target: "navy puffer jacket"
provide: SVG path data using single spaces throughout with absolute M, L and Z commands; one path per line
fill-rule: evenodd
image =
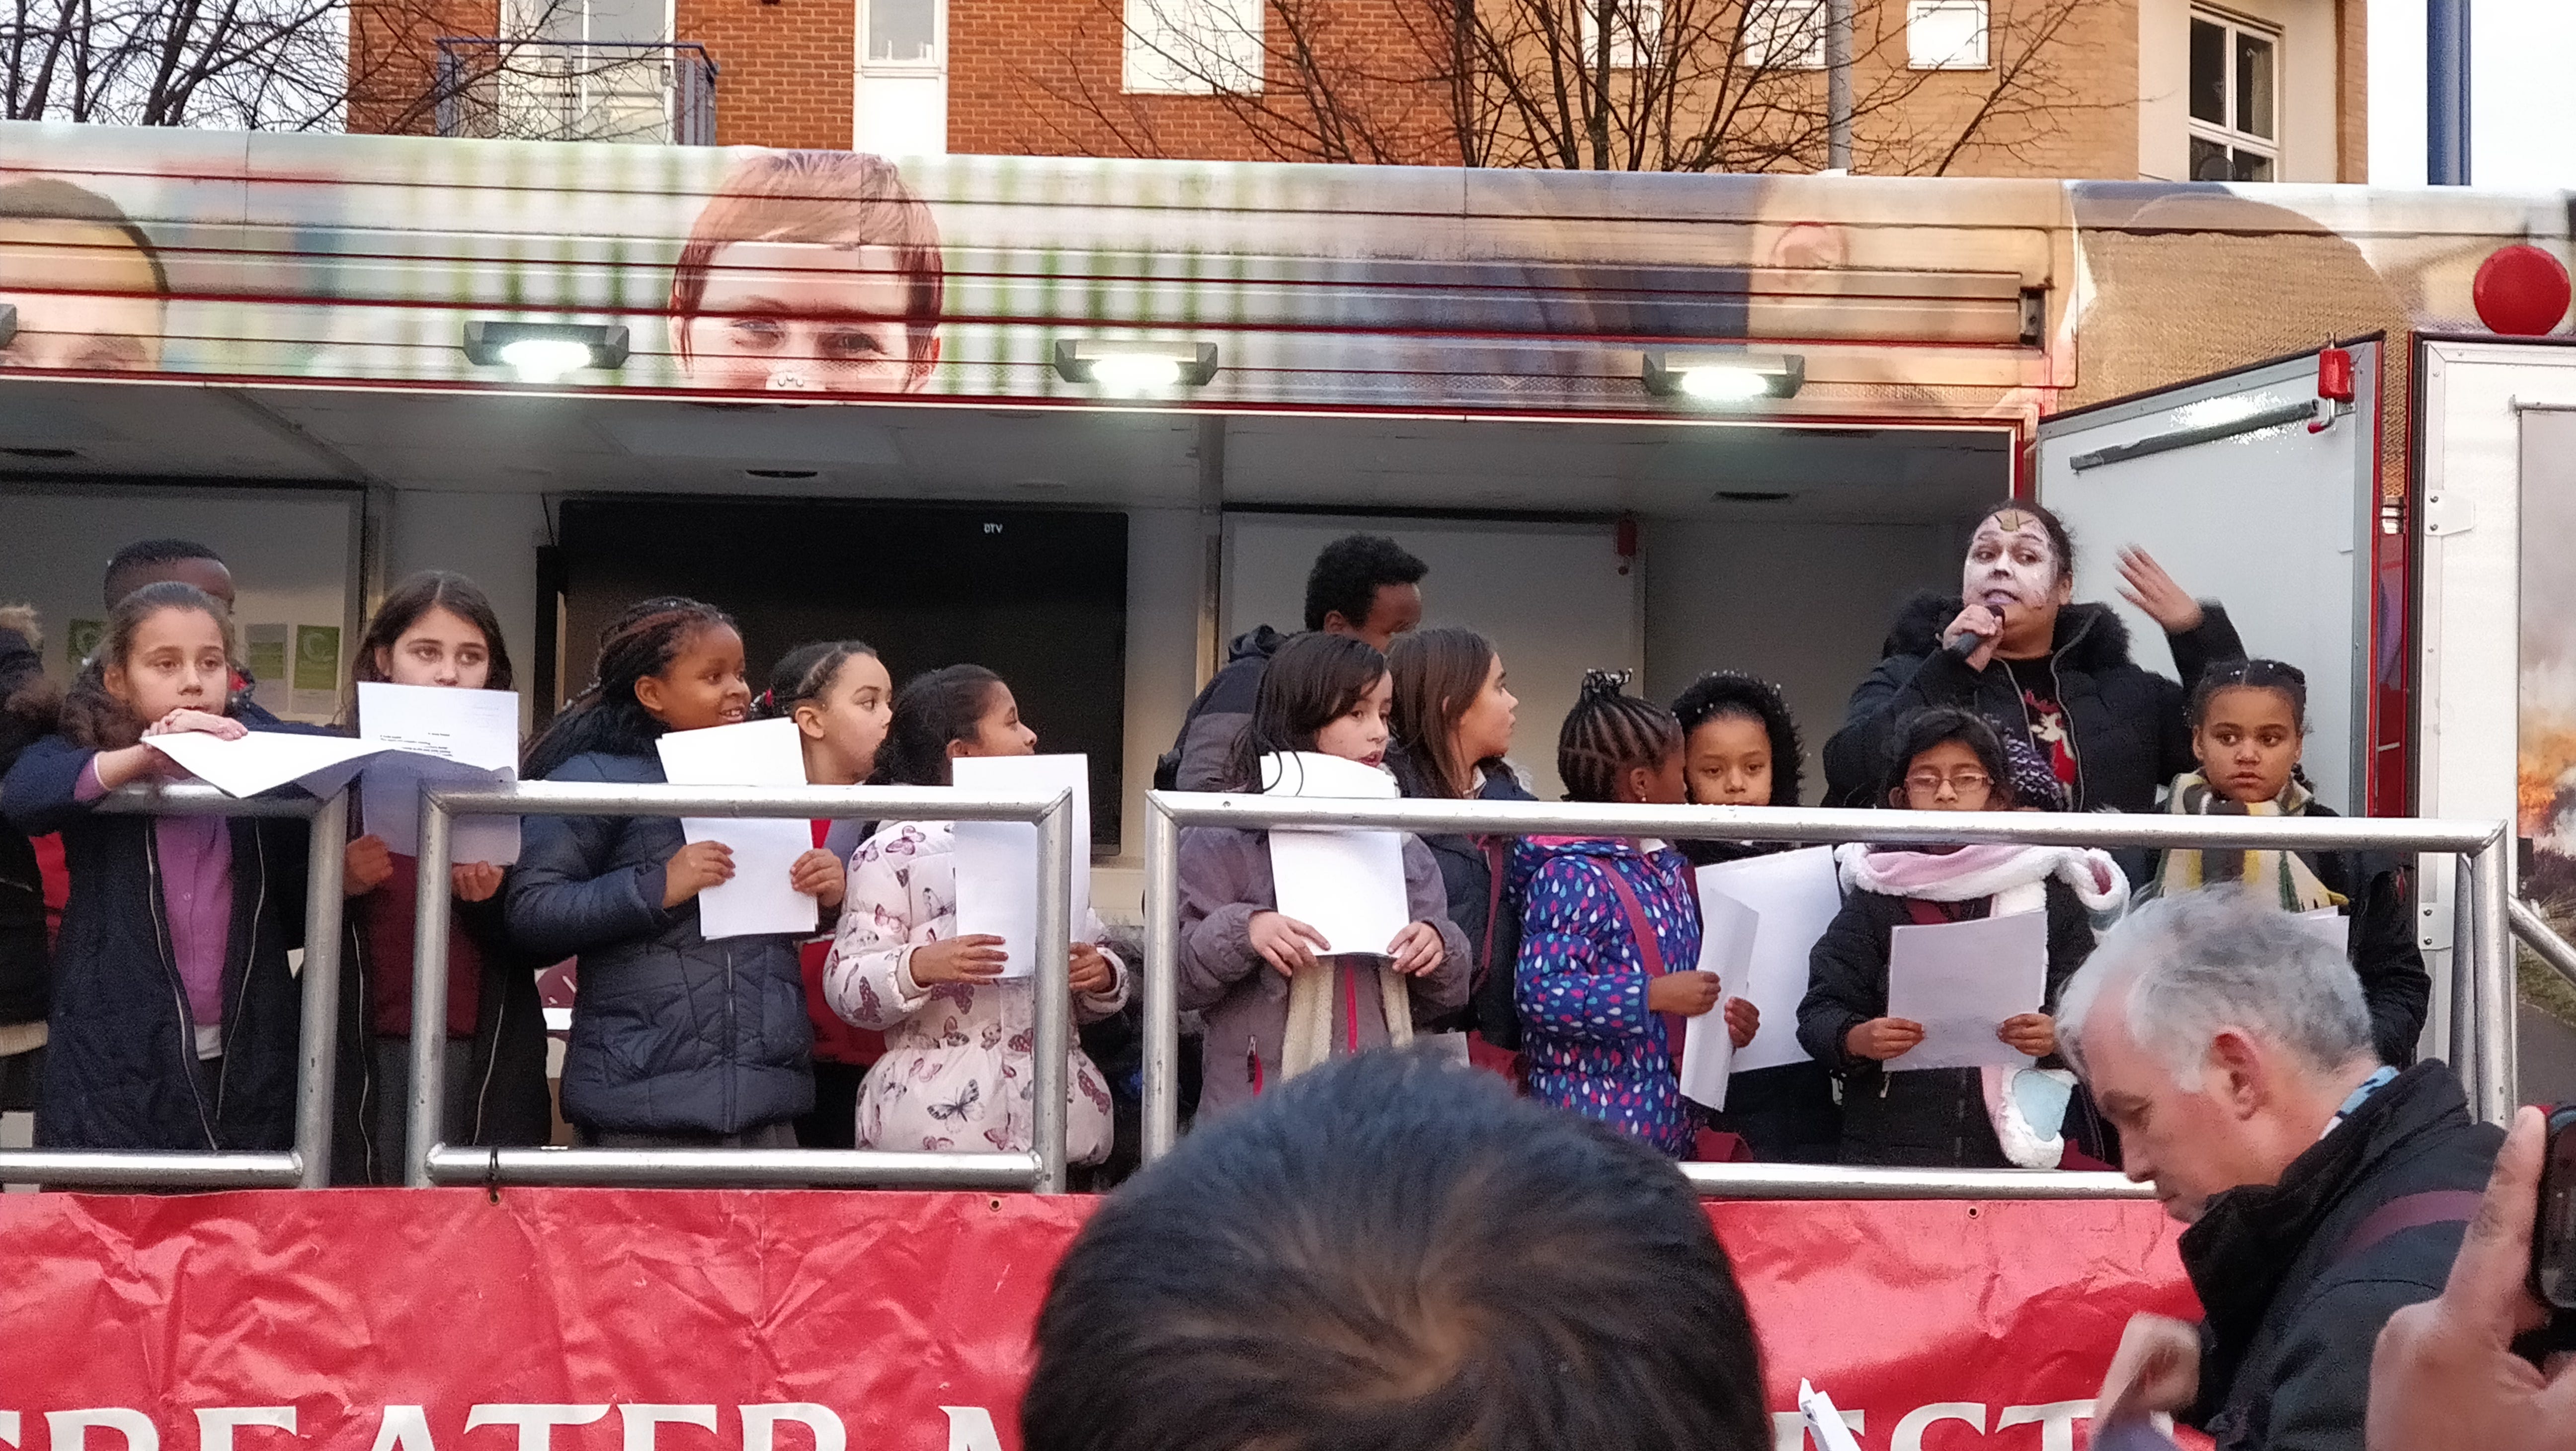
M 60 831 L 71 885 L 56 956 L 42 1102 L 34 1133 L 40 1148 L 276 1150 L 292 1144 L 301 1001 L 285 955 L 302 941 L 309 826 L 303 819 L 230 819 L 233 910 L 223 972 L 223 1067 L 219 1095 L 204 1090 L 183 985 L 170 953 L 152 817 L 101 813 L 75 798 L 81 774 L 96 752 L 54 735 L 31 746 L 17 759 L 0 790 L 10 824 L 29 835 Z
M 664 909 L 665 864 L 685 843 L 679 820 L 665 817 L 529 817 L 524 819 L 522 856 L 508 878 L 506 916 L 515 943 L 544 962 L 579 956 L 578 994 L 561 1086 L 564 1117 L 589 1129 L 626 1132 L 732 1134 L 798 1117 L 812 1108 L 811 1034 L 795 938 L 786 935 L 704 940 L 696 899 Z M 590 752 L 569 759 L 547 779 L 579 783 L 660 784 L 666 779 L 657 759 Z

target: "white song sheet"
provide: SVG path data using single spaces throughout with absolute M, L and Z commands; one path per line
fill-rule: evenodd
M 1007 955 L 1003 978 L 1022 978 L 1034 975 L 1040 842 L 1034 822 L 958 822 L 954 828 L 958 935 L 987 934 L 1002 937 Z M 953 762 L 952 782 L 957 788 L 995 794 L 1051 795 L 1061 790 L 1072 794 L 1071 925 L 1080 940 L 1090 915 L 1088 759 L 1081 753 L 1016 757 L 966 757 Z
M 1892 929 L 1889 970 L 1888 1015 L 1921 1023 L 1926 1035 L 1916 1047 L 1884 1065 L 1890 1071 L 1996 1066 L 2025 1068 L 2033 1061 L 2000 1040 L 1997 1030 L 2008 1018 L 2042 1009 L 2046 988 L 2047 914 L 2042 910 L 1956 923 L 1898 925 Z
M 1679 1080 L 1681 1095 L 1713 1109 L 1723 1110 L 1734 1049 L 1723 1011 L 1725 998 L 1744 996 L 1760 921 L 1758 912 L 1740 900 L 1703 890 L 1700 895 L 1703 941 L 1698 970 L 1718 975 L 1723 986 L 1719 1007 L 1687 1020 Z
M 252 731 L 237 739 L 225 740 L 206 732 L 187 731 L 144 737 L 144 743 L 199 778 L 238 798 L 251 797 L 293 783 L 322 798 L 334 794 L 358 773 L 365 759 L 389 748 L 383 745 L 340 737 L 277 731 Z
M 516 692 L 362 682 L 357 686 L 361 740 L 389 750 L 368 761 L 359 780 L 364 828 L 401 856 L 419 855 L 419 800 L 423 785 L 500 785 L 515 780 L 520 698 Z M 520 825 L 517 817 L 478 814 L 455 817 L 451 834 L 451 861 L 511 865 L 520 853 Z
M 818 921 L 816 900 L 793 889 L 792 876 L 795 860 L 813 847 L 810 824 L 802 819 L 726 818 L 682 818 L 683 833 L 688 842 L 717 841 L 731 848 L 735 877 L 698 894 L 700 933 L 708 941 L 752 935 L 814 932 Z M 795 721 L 781 719 L 666 733 L 656 742 L 666 778 L 674 784 L 709 786 L 801 786 L 806 784 L 799 734 Z
M 1750 1071 L 1810 1060 L 1796 1036 L 1797 1009 L 1808 987 L 1811 949 L 1840 908 L 1841 898 L 1830 847 L 1819 846 L 1706 866 L 1696 873 L 1704 912 L 1711 896 L 1728 897 L 1751 908 L 1759 920 L 1745 983 L 1738 993 L 1754 1003 L 1762 1018 L 1755 1040 L 1732 1056 L 1732 1071 Z
M 2338 954 L 2349 954 L 2352 919 L 2345 916 L 2340 908 L 2330 906 L 2294 914 L 2300 926 L 2330 945 Z
M 1279 912 L 1317 929 L 1328 940 L 1328 952 L 1383 955 L 1410 920 L 1400 832 L 1349 830 L 1273 830 L 1267 834 Z M 1398 793 L 1394 780 L 1382 770 L 1319 752 L 1278 753 L 1264 758 L 1262 772 L 1265 794 L 1319 798 L 1393 799 Z

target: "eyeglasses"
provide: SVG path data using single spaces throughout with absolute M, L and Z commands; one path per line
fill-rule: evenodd
M 1909 774 L 1903 782 L 1909 794 L 1936 795 L 1945 784 L 1962 797 L 1991 790 L 1992 778 L 1982 770 L 1962 770 L 1946 776 L 1928 771 Z

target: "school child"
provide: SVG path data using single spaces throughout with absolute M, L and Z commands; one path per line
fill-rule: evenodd
M 24 750 L 0 789 L 10 823 L 30 835 L 60 831 L 72 886 L 57 947 L 37 1143 L 41 1147 L 142 1150 L 283 1149 L 292 1143 L 301 1006 L 285 957 L 301 940 L 308 828 L 301 819 L 97 814 L 98 798 L 128 783 L 185 779 L 186 773 L 152 747 L 154 738 L 188 731 L 238 739 L 246 728 L 226 714 L 230 693 L 229 614 L 219 602 L 191 585 L 162 581 L 127 594 L 109 613 L 104 638 L 65 696 L 56 733 Z
M 844 640 L 802 644 L 783 657 L 772 671 L 768 688 L 753 704 L 753 715 L 766 719 L 793 719 L 798 726 L 807 782 L 817 785 L 858 785 L 873 776 L 891 718 L 892 683 L 876 651 L 862 641 Z M 815 873 L 816 898 L 825 911 L 818 934 L 799 947 L 807 1013 L 814 1032 L 815 1105 L 795 1123 L 798 1144 L 811 1148 L 853 1148 L 857 1097 L 864 1074 L 884 1053 L 883 1035 L 848 1024 L 831 1008 L 825 986 L 825 970 L 846 896 L 847 863 L 871 829 L 870 823 L 854 819 L 819 819 L 810 823 L 816 850 L 798 863 L 799 874 Z
M 1679 850 L 1661 841 L 1601 837 L 1531 838 L 1521 841 L 1513 863 L 1526 905 L 1515 981 L 1530 1095 L 1606 1123 L 1676 1158 L 1689 1157 L 1696 1139 L 1698 1112 L 1680 1096 L 1678 1070 L 1685 1020 L 1721 1008 L 1719 977 L 1697 970 L 1702 929 L 1692 868 Z M 1558 766 L 1570 802 L 1677 805 L 1685 803 L 1683 734 L 1670 711 L 1624 693 L 1627 672 L 1589 671 L 1559 734 Z M 1750 1043 L 1760 1023 L 1752 1002 L 1725 999 L 1722 1016 L 1736 1045 Z
M 1179 841 L 1180 1007 L 1205 1016 L 1200 1114 L 1218 1114 L 1332 1057 L 1411 1041 L 1414 1028 L 1465 1005 L 1472 961 L 1465 935 L 1447 915 L 1445 886 L 1428 847 L 1408 834 L 1402 844 L 1410 922 L 1378 953 L 1318 954 L 1329 943 L 1316 929 L 1279 912 L 1267 832 L 1191 827 Z M 1251 719 L 1232 749 L 1224 790 L 1259 791 L 1263 758 L 1279 752 L 1316 752 L 1382 768 L 1388 748 L 1392 684 L 1383 655 L 1355 637 L 1316 632 L 1291 638 L 1272 658 L 1260 683 Z
M 1007 946 L 999 936 L 958 933 L 953 822 L 909 821 L 886 824 L 863 844 L 849 862 L 849 899 L 826 972 L 828 999 L 844 1020 L 886 1033 L 886 1053 L 861 1086 L 855 1138 L 860 1147 L 897 1150 L 1027 1151 L 1033 1144 L 1035 989 L 1031 979 L 1001 980 Z M 889 784 L 935 787 L 952 784 L 952 761 L 967 756 L 1032 756 L 1037 742 L 1002 679 L 982 667 L 958 664 L 909 680 L 895 698 L 884 771 Z M 1098 1164 L 1112 1148 L 1112 1099 L 1099 1070 L 1077 1045 L 1069 1048 L 1067 1157 L 1074 1164 Z M 1096 1021 L 1120 1010 L 1130 989 L 1124 963 L 1096 945 L 1105 930 L 1094 914 L 1076 925 L 1069 968 L 1076 1021 Z
M 793 1148 L 792 1121 L 811 1107 L 810 1045 L 794 936 L 782 934 L 707 940 L 699 934 L 696 896 L 735 874 L 730 852 L 722 842 L 686 843 L 677 817 L 525 817 L 521 858 L 506 882 L 506 919 L 515 945 L 546 962 L 579 955 L 579 985 L 562 1076 L 562 1110 L 587 1146 Z M 663 733 L 739 723 L 749 707 L 741 638 L 729 615 L 686 597 L 657 597 L 630 606 L 601 632 L 596 676 L 531 746 L 522 776 L 534 780 L 657 785 L 665 780 L 655 743 Z M 798 888 L 814 891 L 811 873 L 798 874 Z
M 1691 805 L 1794 806 L 1800 804 L 1804 759 L 1802 738 L 1781 689 L 1772 683 L 1739 671 L 1705 673 L 1676 699 L 1672 709 L 1683 731 L 1686 788 Z M 1727 1088 L 1727 1109 L 1706 1115 L 1710 1128 L 1738 1135 L 1758 1161 L 1833 1163 L 1839 1150 L 1842 1117 L 1829 1068 L 1810 1061 L 1733 1072 Z M 1696 839 L 1675 843 L 1696 868 L 1796 848 L 1793 843 Z
M 2412 1063 L 2427 1015 L 2431 986 L 2417 946 L 2411 885 L 2404 858 L 2362 852 L 2174 850 L 2165 853 L 2141 898 L 2224 882 L 2242 883 L 2294 913 L 2332 908 L 2348 920 L 2347 947 L 2371 1014 L 2375 1045 L 2383 1063 L 2402 1068 Z M 2306 679 L 2296 667 L 2266 658 L 2214 664 L 2201 676 L 2189 705 L 2192 747 L 2201 769 L 2174 779 L 2168 809 L 2175 814 L 2335 817 L 2337 813 L 2315 800 L 2299 768 L 2306 724 Z
M 2127 883 L 2109 854 L 2094 849 L 1993 844 L 1952 847 L 1877 847 L 1856 843 L 1837 849 L 1845 903 L 1812 951 L 1810 985 L 1798 1011 L 1801 1044 L 1843 1079 L 1842 1163 L 1918 1167 L 2057 1167 L 2065 1158 L 2065 1137 L 2028 1120 L 2001 1069 L 1889 1070 L 1925 1036 L 1921 1024 L 1887 1015 L 1891 931 L 1899 925 L 1951 923 L 2026 912 L 2047 913 L 2046 1002 L 2091 952 L 2097 918 L 2106 926 L 2127 900 Z M 1917 712 L 1896 725 L 1884 797 L 1891 806 L 1924 811 L 2011 810 L 2015 799 L 2003 745 L 1984 718 L 1963 709 L 1937 707 Z M 2053 1019 L 2037 1008 L 1999 1023 L 1996 1036 L 2020 1052 L 2044 1060 L 2056 1052 Z M 2078 1089 L 2064 1121 L 2087 1154 L 2101 1144 L 2097 1120 Z
M 48 886 L 45 859 L 27 834 L 0 821 L 0 1113 L 33 1110 L 37 1105 L 51 976 Z M 41 656 L 42 634 L 38 614 L 30 605 L 0 605 L 0 774 L 5 774 L 24 750 L 52 732 L 59 720 L 62 691 L 44 675 Z
M 410 843 L 390 844 L 360 823 L 343 862 L 349 947 L 344 977 L 342 1081 L 334 1153 L 336 1183 L 400 1184 L 408 1125 L 418 864 Z M 452 864 L 443 1119 L 449 1142 L 482 1146 L 541 1146 L 552 1138 L 551 1106 L 546 1079 L 546 1033 L 533 970 L 510 949 L 501 896 L 504 868 L 477 860 Z M 480 586 L 461 575 L 431 570 L 411 576 L 389 592 L 358 644 L 352 682 L 507 691 L 514 677 L 497 615 Z M 354 688 L 346 717 L 352 730 L 359 724 Z
M 1392 686 L 1388 767 L 1406 798 L 1534 801 L 1521 774 L 1508 761 L 1518 701 L 1509 688 L 1503 661 L 1491 642 L 1471 629 L 1447 627 L 1400 633 L 1385 650 Z M 1520 1034 L 1512 1002 L 1512 966 L 1518 951 L 1519 904 L 1505 893 L 1511 838 L 1436 832 L 1423 837 L 1444 879 L 1448 916 L 1467 936 L 1473 963 L 1470 1004 L 1450 1025 L 1474 1032 L 1478 1059 L 1488 1061 L 1517 1051 Z

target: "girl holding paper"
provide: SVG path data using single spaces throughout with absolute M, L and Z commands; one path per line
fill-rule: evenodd
M 408 1119 L 418 859 L 368 832 L 349 843 L 343 865 L 349 943 L 344 972 L 341 1079 L 334 1141 L 335 1183 L 399 1184 Z M 504 869 L 478 860 L 452 866 L 443 1116 L 448 1142 L 471 1145 L 543 1146 L 552 1136 L 551 1104 L 546 1081 L 546 1034 L 532 967 L 510 950 L 500 897 Z M 511 691 L 513 671 L 496 612 L 479 586 L 460 574 L 429 570 L 406 579 L 389 592 L 358 644 L 346 723 L 356 730 L 359 682 L 471 690 Z
M 1674 700 L 1673 712 L 1683 732 L 1686 787 L 1690 804 L 1720 806 L 1798 806 L 1802 795 L 1804 751 L 1800 730 L 1778 685 L 1736 670 L 1705 673 Z M 1726 1110 L 1708 1115 L 1711 1128 L 1737 1134 L 1760 1162 L 1832 1163 L 1837 1157 L 1843 1122 L 1830 1070 L 1813 1060 L 1735 1071 L 1729 1077 Z M 1676 844 L 1696 868 L 1797 849 L 1790 843 L 1694 838 Z
M 677 817 L 526 817 L 521 856 L 505 885 L 507 921 L 516 946 L 546 962 L 579 954 L 580 976 L 562 1082 L 562 1109 L 588 1146 L 794 1148 L 792 1121 L 811 1107 L 810 1042 L 794 935 L 782 934 L 706 939 L 699 930 L 698 894 L 733 878 L 731 852 L 719 841 L 688 843 Z M 696 600 L 664 596 L 632 604 L 602 631 L 596 676 L 528 750 L 526 779 L 652 785 L 667 780 L 655 743 L 663 734 L 742 722 L 749 706 L 741 637 L 727 614 Z M 801 859 L 794 883 L 811 896 L 825 883 Z
M 1697 1140 L 1698 1114 L 1681 1096 L 1678 1072 L 1683 1020 L 1720 1009 L 1735 1047 L 1749 1045 L 1759 1028 L 1758 1010 L 1745 998 L 1725 998 L 1718 975 L 1697 970 L 1703 931 L 1693 870 L 1681 852 L 1667 844 L 1614 838 L 1527 838 L 1515 850 L 1514 873 L 1526 906 L 1515 983 L 1530 1094 L 1608 1124 L 1677 1158 L 1689 1157 Z M 1640 805 L 1684 805 L 1683 734 L 1676 718 L 1661 707 L 1624 693 L 1626 672 L 1590 671 L 1559 735 L 1559 771 L 1570 801 Z
M 850 860 L 847 903 L 824 975 L 830 1005 L 847 1022 L 886 1033 L 886 1051 L 859 1090 L 855 1139 L 858 1147 L 895 1150 L 1027 1151 L 1033 1143 L 1035 996 L 1030 978 L 1002 979 L 1006 944 L 996 935 L 958 934 L 954 822 L 890 822 L 860 846 Z M 957 664 L 910 680 L 895 697 L 884 771 L 888 784 L 934 787 L 951 785 L 952 762 L 962 757 L 1035 755 L 1037 735 L 1022 722 L 1008 685 L 983 667 Z M 1088 1166 L 1105 1160 L 1112 1145 L 1113 1109 L 1106 1081 L 1078 1044 L 1069 1045 L 1067 1160 Z M 1077 1022 L 1094 1022 L 1120 1011 L 1128 994 L 1128 972 L 1119 958 L 1096 945 L 1106 929 L 1094 913 L 1076 925 L 1069 970 Z
M 1894 928 L 2046 912 L 2045 1002 L 2091 952 L 2097 916 L 2105 926 L 2126 905 L 2127 881 L 2107 853 L 2088 848 L 1993 845 L 1911 848 L 1854 844 L 1837 849 L 1845 902 L 1812 951 L 1809 989 L 1799 1008 L 1799 1038 L 1811 1055 L 1842 1077 L 1844 1119 L 1841 1159 L 1845 1164 L 1918 1167 L 2058 1167 L 2069 1136 L 2034 1125 L 2012 1095 L 2005 1069 L 1939 1068 L 1905 1071 L 1902 1058 L 1925 1039 L 1922 1025 L 1888 1015 L 1890 955 Z M 1921 710 L 1898 726 L 1885 798 L 1890 806 L 1921 811 L 2012 810 L 2014 796 L 2003 745 L 1983 717 L 1961 708 Z M 2021 1054 L 2040 1060 L 2055 1053 L 2054 1020 L 2037 1005 L 1998 1024 L 1996 1036 Z M 2064 1116 L 2080 1150 L 2097 1158 L 2104 1147 L 2096 1116 L 2077 1088 Z
M 61 832 L 71 889 L 57 948 L 37 1146 L 61 1148 L 209 1150 L 284 1149 L 292 1140 L 301 1005 L 285 955 L 301 942 L 308 830 L 293 818 L 99 814 L 99 798 L 129 783 L 184 779 L 187 773 L 152 747 L 154 737 L 193 731 L 239 739 L 246 727 L 230 717 L 231 655 L 226 607 L 189 584 L 165 582 L 144 586 L 111 609 L 103 639 L 65 695 L 56 733 L 24 750 L 0 789 L 10 823 L 31 835 Z
M 1326 934 L 1281 912 L 1268 832 L 1192 827 L 1181 832 L 1179 1006 L 1205 1014 L 1201 1115 L 1220 1112 L 1330 1058 L 1410 1041 L 1415 1027 L 1464 1006 L 1468 996 L 1470 956 L 1466 936 L 1447 915 L 1445 884 L 1427 846 L 1407 833 L 1401 844 L 1408 922 L 1380 952 L 1335 954 Z M 1313 633 L 1294 637 L 1274 655 L 1262 679 L 1250 722 L 1236 744 L 1224 790 L 1262 790 L 1262 762 L 1275 755 L 1312 751 L 1377 769 L 1387 758 L 1392 685 L 1383 655 L 1356 637 Z
M 2224 852 L 2179 849 L 2166 852 L 2140 898 L 2225 882 L 2244 883 L 2293 913 L 2337 913 L 2346 924 L 2341 941 L 2360 978 L 2381 1062 L 2400 1068 L 2412 1063 L 2428 1010 L 2431 984 L 2417 945 L 2412 891 L 2404 859 L 2363 852 Z M 2315 800 L 2299 768 L 2305 730 L 2306 681 L 2303 672 L 2278 660 L 2258 659 L 2218 663 L 2203 674 L 2190 703 L 2192 747 L 2201 769 L 2174 779 L 2168 808 L 2176 814 L 2333 816 L 2337 813 Z

